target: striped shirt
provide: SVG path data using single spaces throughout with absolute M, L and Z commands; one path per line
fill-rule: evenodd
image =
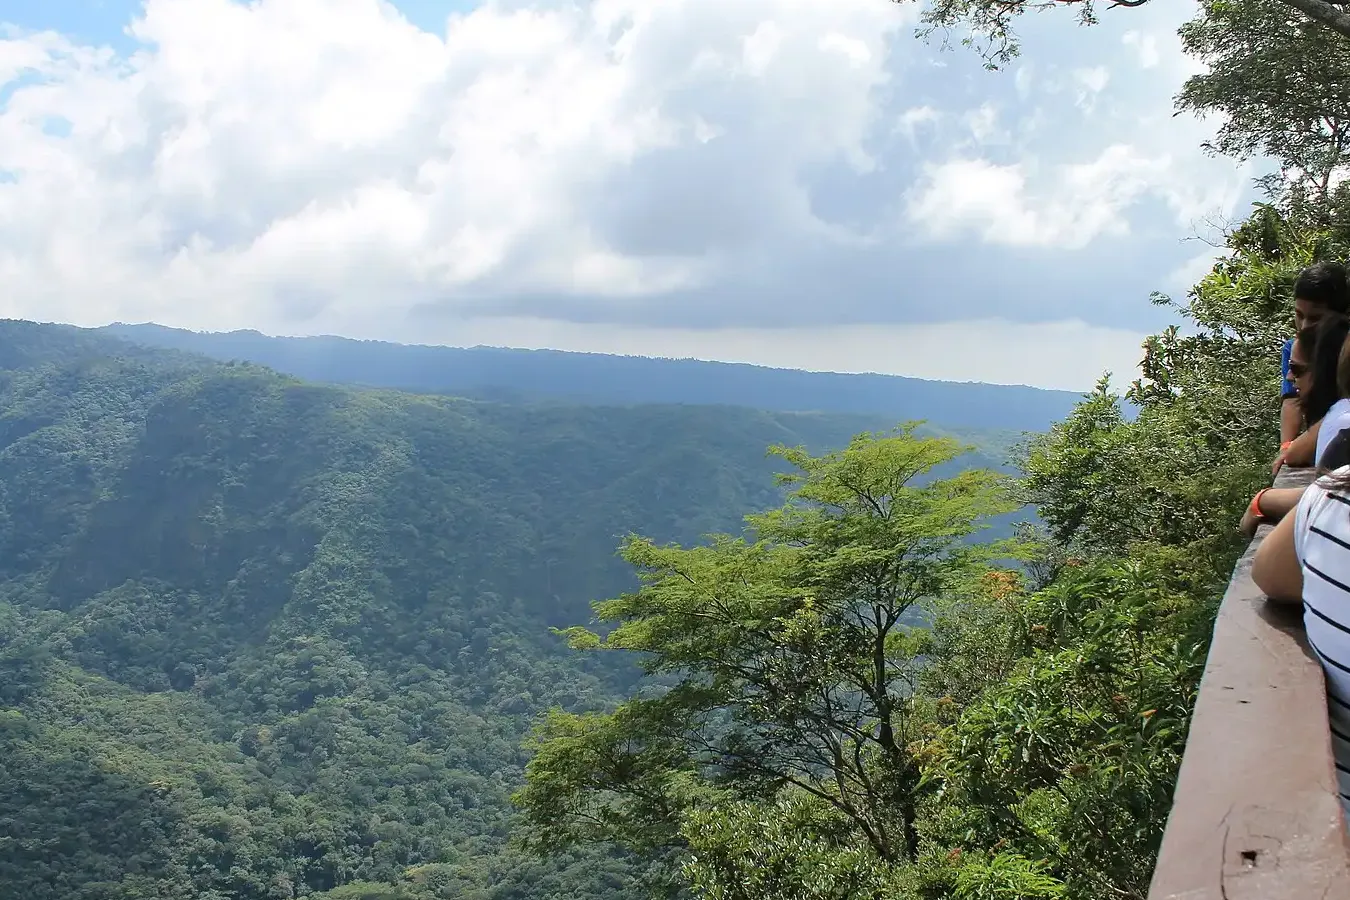
M 1322 480 L 1306 489 L 1297 509 L 1294 540 L 1296 552 L 1303 574 L 1304 620 L 1308 641 L 1322 664 L 1328 697 L 1328 717 L 1342 809 L 1350 817 L 1350 496 L 1329 490 Z M 1350 471 L 1349 467 L 1338 470 L 1338 475 Z

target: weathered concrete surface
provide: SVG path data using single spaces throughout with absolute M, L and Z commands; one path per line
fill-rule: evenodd
M 1327 724 L 1325 687 L 1321 668 L 1304 640 L 1301 611 L 1269 603 L 1249 578 L 1255 549 L 1270 529 L 1264 526 L 1238 564 L 1219 611 L 1168 822 L 1149 893 L 1149 900 L 1350 900 L 1350 846 L 1338 799 Z M 1312 480 L 1311 471 L 1283 471 L 1276 487 L 1304 486 Z

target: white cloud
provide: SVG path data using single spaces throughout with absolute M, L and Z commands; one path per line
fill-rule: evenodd
M 998 110 L 991 103 L 984 103 L 976 109 L 968 112 L 964 118 L 966 124 L 974 141 L 978 145 L 985 145 L 1008 140 L 1008 132 L 1000 126 Z
M 1146 69 L 1153 68 L 1159 64 L 1161 57 L 1161 53 L 1158 40 L 1154 35 L 1132 30 L 1126 32 L 1122 37 L 1122 42 L 1136 51 L 1139 66 Z
M 1142 29 L 1130 37 L 1095 28 L 1066 55 L 1027 44 L 1037 63 L 992 76 L 961 54 L 944 57 L 941 84 L 931 78 L 935 50 L 911 39 L 916 6 L 864 0 L 592 0 L 583 4 L 495 0 L 450 20 L 441 35 L 420 30 L 381 0 L 147 0 L 130 33 L 140 48 L 128 57 L 53 33 L 0 32 L 0 152 L 0 315 L 97 324 L 117 319 L 178 325 L 450 341 L 461 323 L 550 321 L 568 341 L 587 328 L 644 341 L 637 320 L 689 326 L 696 315 L 738 324 L 842 322 L 840 336 L 926 334 L 897 320 L 941 317 L 922 282 L 936 246 L 956 254 L 973 235 L 987 248 L 1053 248 L 1065 263 L 1096 242 L 1167 232 L 1234 199 L 1240 174 L 1198 153 L 1199 129 L 1170 119 L 1177 49 Z M 1000 301 L 1014 318 L 1061 321 L 1077 297 L 1033 289 Z M 997 378 L 997 355 L 970 357 L 968 376 Z M 729 354 L 762 332 L 752 327 L 713 342 Z M 1128 54 L 1159 75 L 1111 76 Z M 1019 276 L 1010 260 L 1007 290 L 1034 283 L 1036 259 Z M 957 303 L 974 320 L 991 312 L 979 295 Z M 1096 370 L 1086 355 L 1078 366 L 1057 362 L 1056 372 Z M 1144 297 L 1101 298 L 1101 312 Z M 1182 259 L 1159 260 L 1160 280 Z M 785 343 L 807 361 L 808 341 Z M 687 329 L 690 343 L 714 333 Z
M 1107 86 L 1110 80 L 1109 70 L 1103 65 L 1077 69 L 1072 74 L 1077 87 L 1077 106 L 1089 112 L 1095 108 L 1098 96 Z
M 1016 246 L 1080 248 L 1103 236 L 1119 236 L 1130 231 L 1122 212 L 1157 181 L 1157 174 L 1165 172 L 1170 162 L 1164 158 L 1143 158 L 1129 145 L 1114 145 L 1090 162 L 1037 168 L 1034 164 L 995 165 L 983 160 L 959 159 L 929 167 L 907 210 L 911 221 L 924 224 L 931 234 L 942 239 L 969 230 L 988 243 Z
M 905 109 L 897 118 L 896 129 L 903 133 L 913 141 L 917 136 L 921 126 L 932 125 L 940 121 L 943 114 L 929 104 Z
M 928 161 L 908 193 L 907 220 L 923 227 L 929 240 L 950 241 L 973 236 L 987 244 L 1020 247 L 1084 249 L 1101 240 L 1118 241 L 1167 231 L 1173 241 L 1193 235 L 1209 219 L 1228 219 L 1249 187 L 1256 165 L 1204 157 L 1197 149 L 1212 132 L 1212 125 L 1174 115 L 1171 99 L 1184 79 L 1197 71 L 1197 62 L 1183 55 L 1174 28 L 1185 18 L 1186 10 L 1169 11 L 1170 19 L 1117 11 L 1127 22 L 1149 26 L 1109 38 L 1130 51 L 1117 65 L 1156 70 L 1156 76 L 1127 70 L 1117 79 L 1090 40 L 1077 43 L 1059 60 L 1049 55 L 1049 44 L 1063 35 L 1042 35 L 1040 45 L 1029 42 L 1024 52 L 1042 62 L 1018 65 L 1014 86 L 1020 98 L 1041 101 L 1018 117 L 1006 141 L 1018 150 L 1012 157 L 974 154 L 957 139 L 948 140 L 948 155 Z M 1053 97 L 1068 95 L 1082 116 L 1075 129 L 1064 128 L 1065 109 L 1052 106 Z M 1170 219 L 1137 215 L 1142 204 L 1170 213 Z M 1180 259 L 1157 275 L 1169 284 Z
M 377 0 L 151 0 L 131 31 L 148 48 L 127 61 L 47 34 L 15 36 L 0 43 L 0 70 L 34 72 L 44 83 L 18 87 L 0 118 L 0 165 L 17 179 L 0 187 L 0 251 L 12 313 L 55 300 L 69 318 L 88 318 L 111 308 L 153 316 L 186 302 L 227 303 L 262 317 L 288 313 L 283 295 L 298 288 L 332 306 L 370 302 L 373 288 L 396 307 L 463 292 L 540 291 L 633 297 L 696 285 L 714 262 L 705 254 L 626 254 L 616 250 L 589 216 L 590 193 L 639 157 L 721 141 L 743 150 L 772 145 L 775 158 L 752 174 L 757 199 L 783 216 L 798 215 L 795 176 L 800 167 L 840 157 L 865 168 L 863 141 L 875 114 L 870 91 L 885 82 L 886 37 L 906 22 L 897 9 L 863 0 L 821 6 L 794 0 L 648 4 L 632 0 L 600 0 L 583 8 L 512 9 L 490 5 L 452 20 L 445 39 L 418 30 Z M 70 137 L 53 137 L 42 126 L 53 115 L 70 121 Z

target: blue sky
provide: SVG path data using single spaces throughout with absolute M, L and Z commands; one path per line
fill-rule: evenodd
M 136 42 L 124 34 L 127 24 L 142 10 L 141 0 L 0 0 L 0 21 L 33 30 L 53 29 L 82 42 L 106 44 L 125 52 L 136 49 Z M 462 0 L 397 0 L 391 4 L 414 24 L 428 31 L 442 31 L 449 13 L 471 10 L 476 4 Z
M 1023 58 L 1004 72 L 988 73 L 967 50 L 946 51 L 913 39 L 915 9 L 879 0 L 519 0 L 476 7 L 447 0 L 147 0 L 0 0 L 0 271 L 7 280 L 0 315 L 93 324 L 117 320 L 454 344 L 484 343 L 739 360 L 777 365 L 1086 388 L 1106 368 L 1128 377 L 1143 336 L 1168 322 L 1147 300 L 1152 290 L 1180 293 L 1208 268 L 1214 224 L 1242 215 L 1254 170 L 1199 151 L 1213 125 L 1172 115 L 1171 98 L 1197 66 L 1178 51 L 1174 30 L 1194 9 L 1184 2 L 1105 12 L 1100 27 L 1080 29 L 1069 16 L 1042 15 L 1027 23 Z

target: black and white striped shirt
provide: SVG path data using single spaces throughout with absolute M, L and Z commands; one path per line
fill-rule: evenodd
M 1297 508 L 1294 539 L 1296 551 L 1303 573 L 1304 622 L 1309 643 L 1321 662 L 1324 671 L 1328 698 L 1328 716 L 1342 810 L 1350 817 L 1350 496 L 1329 490 L 1323 481 L 1308 487 Z

